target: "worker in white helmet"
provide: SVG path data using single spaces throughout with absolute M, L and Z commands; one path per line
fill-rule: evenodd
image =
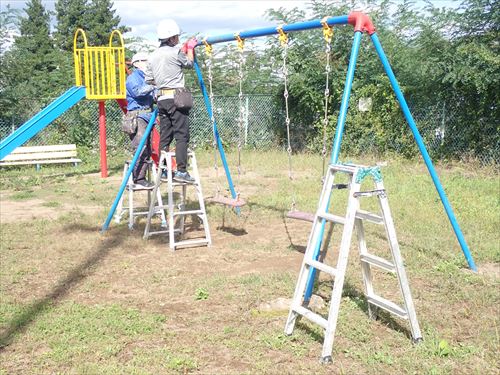
M 146 83 L 144 72 L 147 66 L 148 60 L 148 54 L 144 52 L 138 52 L 132 57 L 131 62 L 134 69 L 132 73 L 127 77 L 126 85 L 127 112 L 123 122 L 123 130 L 128 133 L 132 142 L 132 151 L 135 153 L 140 142 L 144 134 L 152 115 L 152 109 L 154 98 L 155 86 Z M 140 155 L 132 174 L 134 184 L 143 188 L 150 189 L 154 187 L 152 183 L 146 179 L 148 167 L 148 163 L 151 156 L 151 143 L 149 137 Z
M 160 47 L 150 56 L 145 78 L 147 83 L 155 85 L 158 89 L 157 103 L 160 117 L 160 150 L 169 150 L 170 145 L 175 137 L 176 143 L 175 152 L 176 156 L 177 170 L 173 176 L 174 180 L 191 183 L 195 181 L 187 171 L 187 151 L 190 138 L 188 117 L 192 102 L 191 94 L 183 87 L 185 86 L 183 68 L 193 68 L 194 54 L 194 48 L 197 44 L 197 40 L 193 38 L 187 41 L 183 46 L 179 45 L 180 28 L 174 20 L 168 19 L 160 22 L 157 31 Z

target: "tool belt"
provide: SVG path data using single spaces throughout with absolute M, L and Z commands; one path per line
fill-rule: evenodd
M 138 123 L 138 119 L 141 114 L 150 114 L 152 110 L 148 109 L 142 109 L 138 110 L 132 110 L 123 115 L 122 120 L 122 131 L 130 135 L 133 135 L 137 133 Z
M 173 98 L 176 90 L 175 89 L 161 88 L 159 91 L 160 96 L 165 96 Z
M 132 110 L 127 112 L 131 112 L 129 113 L 136 115 L 147 114 L 151 113 L 151 109 L 141 109 L 139 110 Z

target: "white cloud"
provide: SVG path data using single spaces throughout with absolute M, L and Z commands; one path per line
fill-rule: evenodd
M 198 34 L 205 36 L 223 34 L 272 25 L 264 16 L 265 11 L 270 8 L 277 8 L 281 7 L 289 9 L 294 7 L 305 8 L 304 1 L 264 1 L 260 0 L 246 1 L 179 1 L 175 0 L 161 1 L 154 1 L 148 0 L 142 1 L 118 0 L 114 3 L 118 14 L 122 19 L 122 23 L 132 27 L 131 36 L 142 36 L 152 40 L 156 40 L 156 26 L 161 19 L 168 18 L 174 18 L 187 36 Z
M 156 41 L 156 26 L 161 19 L 168 18 L 174 18 L 187 36 L 196 35 L 211 36 L 241 31 L 261 27 L 269 26 L 275 24 L 265 19 L 264 14 L 267 9 L 283 7 L 287 10 L 296 7 L 306 9 L 306 2 L 294 0 L 242 0 L 238 1 L 210 0 L 199 1 L 189 0 L 114 0 L 114 8 L 120 17 L 123 25 L 131 26 L 132 31 L 126 34 L 127 37 L 143 37 L 152 41 Z M 27 0 L 0 0 L 0 9 L 5 11 L 7 4 L 16 9 L 24 9 Z M 54 10 L 55 0 L 42 0 L 43 5 L 49 10 Z

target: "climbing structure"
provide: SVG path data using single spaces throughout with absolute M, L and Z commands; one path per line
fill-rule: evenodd
M 0 142 L 0 160 L 4 158 L 16 148 L 22 145 L 77 103 L 84 98 L 99 101 L 100 154 L 101 156 L 101 177 L 107 177 L 106 145 L 106 127 L 105 100 L 116 99 L 122 110 L 126 111 L 125 92 L 126 69 L 125 64 L 125 52 L 123 39 L 120 32 L 116 30 L 111 33 L 108 46 L 93 47 L 88 45 L 85 33 L 82 29 L 78 29 L 74 36 L 75 85 L 58 97 L 45 108 L 21 126 L 14 132 Z

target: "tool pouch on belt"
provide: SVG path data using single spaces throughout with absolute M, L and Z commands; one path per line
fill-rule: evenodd
M 123 115 L 122 120 L 122 131 L 128 134 L 134 134 L 137 132 L 138 122 L 138 112 L 134 111 L 130 111 Z
M 186 88 L 178 88 L 176 89 L 175 90 L 174 99 L 174 103 L 175 107 L 179 110 L 186 110 L 184 111 L 191 109 L 193 106 L 193 98 L 191 92 Z

